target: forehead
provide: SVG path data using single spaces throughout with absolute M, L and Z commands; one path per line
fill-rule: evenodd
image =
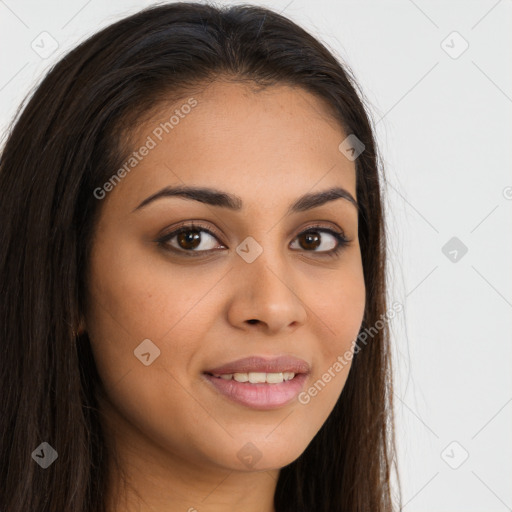
M 173 185 L 209 186 L 233 192 L 241 197 L 265 199 L 270 203 L 282 202 L 314 189 L 337 185 L 345 187 L 355 198 L 355 165 L 337 149 L 346 136 L 340 124 L 333 117 L 328 105 L 322 100 L 300 88 L 282 85 L 256 89 L 253 85 L 218 81 L 171 104 L 162 104 L 154 110 L 151 117 L 135 129 L 133 151 L 138 153 L 137 162 L 109 195 L 122 196 L 124 204 L 133 209 L 146 197 L 163 187 Z

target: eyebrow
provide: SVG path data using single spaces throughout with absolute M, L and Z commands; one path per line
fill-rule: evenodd
M 148 197 L 139 204 L 132 212 L 132 213 L 161 198 L 178 197 L 232 210 L 237 211 L 241 210 L 243 205 L 242 199 L 238 196 L 211 188 L 205 187 L 179 186 L 175 187 L 166 187 Z M 359 205 L 352 195 L 345 189 L 341 187 L 334 187 L 323 191 L 312 193 L 308 193 L 300 197 L 293 203 L 289 206 L 287 215 L 306 211 L 320 206 L 332 201 L 339 199 L 344 199 L 351 203 L 359 212 Z

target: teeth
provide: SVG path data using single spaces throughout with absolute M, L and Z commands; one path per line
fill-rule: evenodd
M 267 374 L 263 373 L 250 372 L 248 375 L 249 382 L 252 383 L 265 383 L 266 381 L 266 375 Z M 234 378 L 236 379 L 237 378 L 237 374 L 235 374 Z
M 264 378 L 267 383 L 279 383 L 283 382 L 284 378 L 283 373 L 270 373 L 268 374 L 261 374 L 265 377 Z
M 266 373 L 262 372 L 250 372 L 248 373 L 238 373 L 230 374 L 214 375 L 215 377 L 219 377 L 225 380 L 229 380 L 234 379 L 235 381 L 245 383 L 245 382 L 254 383 L 267 383 L 271 384 L 280 383 L 293 379 L 295 376 L 295 372 Z

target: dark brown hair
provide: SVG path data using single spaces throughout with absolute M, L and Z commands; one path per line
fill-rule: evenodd
M 217 7 L 183 2 L 149 8 L 103 29 L 75 48 L 51 69 L 15 120 L 0 159 L 0 329 L 1 341 L 0 386 L 3 406 L 0 417 L 0 511 L 5 512 L 104 512 L 109 460 L 95 395 L 100 382 L 86 332 L 76 341 L 71 333 L 84 309 L 90 246 L 101 204 L 92 193 L 109 179 L 124 160 L 129 127 L 161 103 L 221 77 L 267 86 L 290 83 L 323 99 L 348 136 L 353 133 L 366 147 L 356 161 L 356 192 L 359 205 L 359 237 L 367 296 L 361 332 L 373 326 L 386 312 L 386 250 L 381 187 L 384 178 L 364 98 L 350 72 L 321 43 L 287 18 L 262 7 L 246 6 Z M 396 462 L 389 330 L 385 324 L 355 355 L 343 392 L 328 419 L 300 457 L 280 470 L 275 497 L 276 512 L 391 512 L 394 508 L 389 476 Z M 44 471 L 32 460 L 31 453 L 45 440 L 58 451 L 58 461 Z

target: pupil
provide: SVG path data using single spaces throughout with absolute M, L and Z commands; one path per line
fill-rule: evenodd
M 178 243 L 182 248 L 187 249 L 195 248 L 199 245 L 200 241 L 200 233 L 196 230 L 189 230 L 184 232 L 183 232 L 178 235 Z M 187 244 L 193 242 L 192 246 Z M 192 236 L 188 236 L 189 233 Z
M 306 240 L 306 245 L 302 244 L 304 248 L 314 248 L 318 247 L 319 243 L 319 238 L 318 233 L 308 233 L 304 235 Z M 310 243 L 314 243 L 313 247 L 311 247 Z M 318 243 L 314 244 L 315 240 Z

